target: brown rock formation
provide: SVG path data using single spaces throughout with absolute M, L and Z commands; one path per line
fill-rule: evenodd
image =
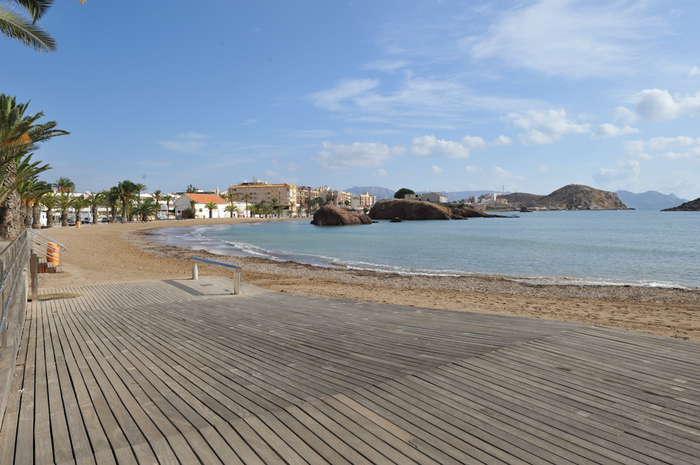
M 532 194 L 517 193 L 504 196 L 511 205 L 518 205 L 530 208 L 541 207 L 554 207 L 575 209 L 578 208 L 588 209 L 593 207 L 603 210 L 621 210 L 628 209 L 615 193 L 596 189 L 587 186 L 571 184 L 561 188 L 545 196 L 540 196 Z
M 335 225 L 346 225 L 371 224 L 371 218 L 366 215 L 342 209 L 336 206 L 327 205 L 322 207 L 314 213 L 314 218 L 311 224 L 322 226 L 326 225 L 330 226 Z
M 451 212 L 446 208 L 440 205 L 416 200 L 394 199 L 387 199 L 376 202 L 368 214 L 373 219 L 381 219 L 390 220 L 395 218 L 399 218 L 403 220 L 428 220 L 439 219 L 446 220 L 452 218 Z

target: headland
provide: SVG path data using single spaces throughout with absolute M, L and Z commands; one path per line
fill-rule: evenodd
M 78 230 L 74 227 L 49 229 L 41 231 L 67 246 L 68 250 L 61 255 L 63 273 L 41 275 L 40 287 L 49 288 L 115 282 L 183 278 L 191 275 L 191 263 L 188 258 L 195 255 L 243 266 L 243 280 L 254 285 L 282 292 L 459 311 L 507 315 L 604 325 L 623 329 L 700 342 L 700 290 L 621 286 L 571 285 L 548 285 L 523 283 L 506 276 L 485 275 L 452 277 L 436 276 L 412 276 L 366 271 L 320 268 L 291 262 L 282 262 L 250 257 L 229 257 L 154 243 L 151 237 L 152 229 L 188 226 L 212 226 L 257 221 L 290 221 L 233 218 L 139 223 L 85 225 Z M 200 275 L 225 274 L 221 268 L 200 267 Z

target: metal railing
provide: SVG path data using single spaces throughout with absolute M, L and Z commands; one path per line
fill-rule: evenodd
M 28 230 L 24 230 L 18 237 L 8 244 L 0 254 L 0 305 L 2 313 L 2 317 L 0 321 L 0 347 L 5 347 L 7 344 L 7 325 L 8 315 L 15 291 L 19 282 L 20 275 L 24 271 L 30 249 L 28 246 Z
M 48 260 L 50 259 L 54 262 L 56 266 L 60 266 L 59 251 L 68 249 L 64 245 L 57 241 L 33 229 L 27 229 L 28 237 L 32 251 Z
M 58 258 L 60 249 L 67 250 L 64 245 L 33 229 L 27 228 L 0 252 L 0 307 L 3 315 L 0 321 L 0 346 L 4 347 L 6 343 L 6 319 L 17 288 L 19 278 L 26 265 L 30 253 L 35 253 L 49 259 L 49 255 L 58 267 L 59 262 Z M 26 301 L 24 295 L 22 299 Z
M 193 262 L 192 275 L 192 279 L 195 280 L 199 279 L 198 274 L 198 263 L 200 263 L 229 268 L 233 269 L 235 273 L 234 284 L 234 294 L 236 295 L 241 294 L 240 290 L 241 284 L 241 274 L 242 268 L 238 266 L 197 257 L 192 256 L 191 259 Z

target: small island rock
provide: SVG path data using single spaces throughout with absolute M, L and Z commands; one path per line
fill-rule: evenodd
M 311 224 L 322 226 L 348 225 L 369 224 L 372 222 L 370 217 L 363 214 L 342 209 L 336 206 L 326 205 L 315 212 L 313 220 Z

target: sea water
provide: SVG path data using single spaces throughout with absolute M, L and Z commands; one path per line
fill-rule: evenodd
M 411 274 L 456 275 L 485 274 L 508 275 L 528 282 L 700 287 L 700 212 L 624 211 L 563 211 L 523 213 L 511 218 L 482 218 L 446 221 L 410 221 L 399 223 L 384 221 L 370 225 L 339 227 L 319 227 L 310 225 L 308 220 L 250 223 L 238 225 L 160 230 L 160 241 L 187 248 L 202 249 L 225 255 L 246 255 L 330 267 L 339 267 Z

